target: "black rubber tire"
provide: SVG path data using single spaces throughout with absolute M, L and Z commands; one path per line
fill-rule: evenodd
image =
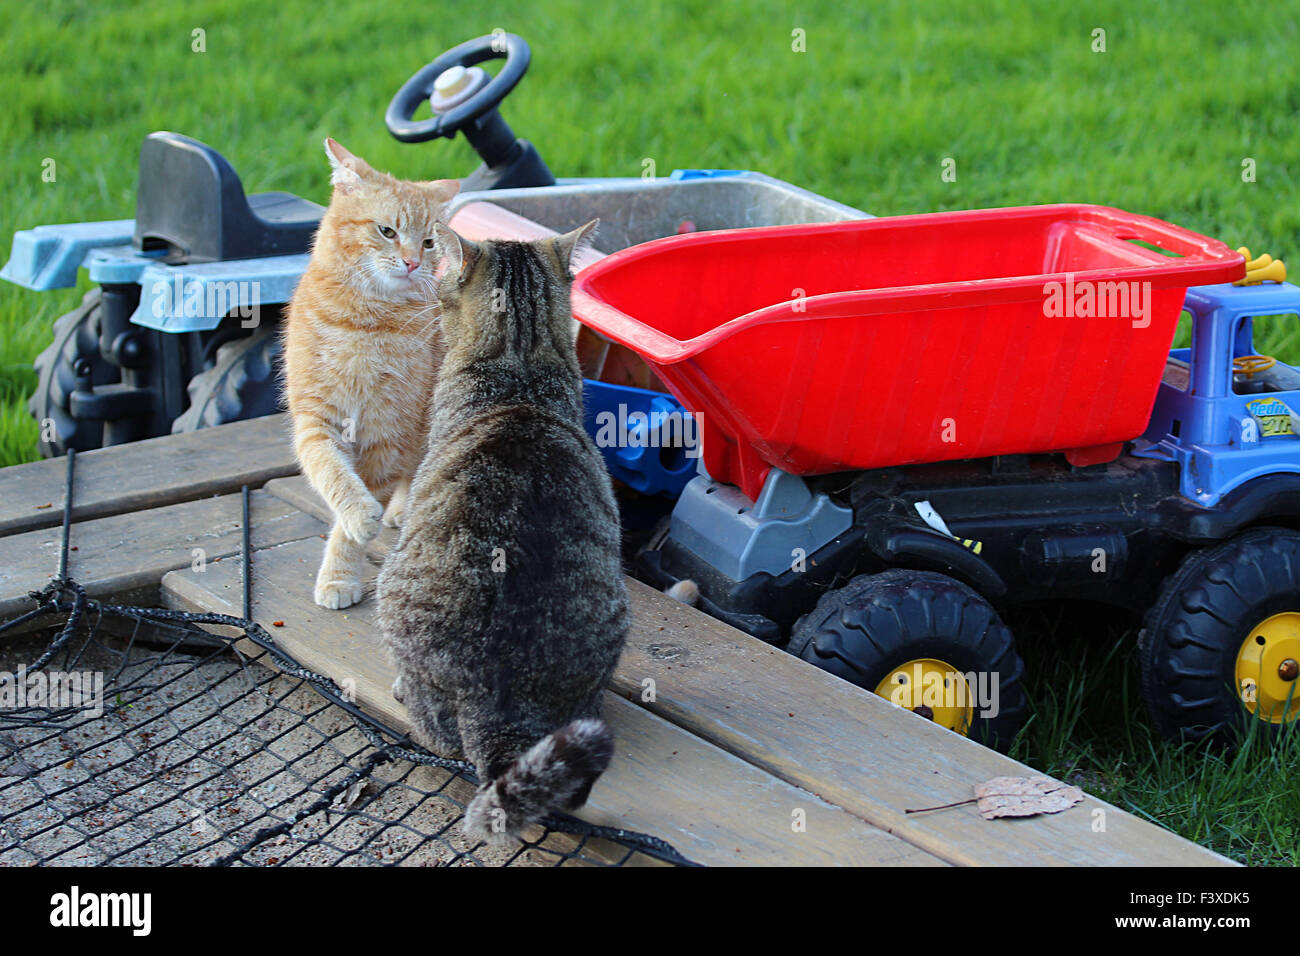
M 39 424 L 51 419 L 54 425 L 52 441 L 39 440 L 40 455 L 47 457 L 63 456 L 70 447 L 81 452 L 101 447 L 103 440 L 103 421 L 77 420 L 70 415 L 69 399 L 76 386 L 76 365 L 81 359 L 90 363 L 92 381 L 96 386 L 120 381 L 120 370 L 102 357 L 99 350 L 101 289 L 97 287 L 88 292 L 76 309 L 58 318 L 53 325 L 53 341 L 38 355 L 33 364 L 38 376 L 38 385 L 28 403 L 29 411 Z M 42 423 L 42 437 L 47 433 Z
M 1229 743 L 1256 720 L 1239 698 L 1235 685 L 1236 658 L 1253 628 L 1268 617 L 1287 610 L 1300 611 L 1300 532 L 1282 528 L 1251 529 L 1221 544 L 1191 552 L 1163 585 L 1157 602 L 1146 614 L 1139 641 L 1143 693 L 1152 723 L 1160 734 L 1171 739 L 1199 739 L 1210 735 Z M 1257 724 L 1271 734 L 1280 731 L 1283 725 L 1260 720 Z
M 1007 749 L 1026 718 L 1027 706 L 1022 686 L 1023 664 L 1016 651 L 1013 636 L 988 601 L 965 584 L 940 573 L 899 569 L 855 577 L 842 587 L 824 595 L 813 610 L 795 623 L 787 651 L 862 688 L 873 691 L 890 671 L 910 660 L 930 657 L 949 663 L 962 673 L 987 672 L 998 676 L 998 713 L 982 717 L 977 706 L 969 736 L 989 746 Z
M 278 324 L 263 323 L 252 336 L 231 341 L 218 348 L 213 366 L 193 377 L 188 384 L 189 408 L 173 421 L 172 433 L 186 432 L 277 413 L 284 410 L 280 375 L 281 343 Z

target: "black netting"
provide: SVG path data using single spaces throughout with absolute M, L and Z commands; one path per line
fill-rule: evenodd
M 570 816 L 553 816 L 504 849 L 469 841 L 460 833 L 460 819 L 477 783 L 471 765 L 431 755 L 355 706 L 331 680 L 306 670 L 276 647 L 270 635 L 254 622 L 225 616 L 112 605 L 92 601 L 66 574 L 66 532 L 58 579 L 37 595 L 35 610 L 0 629 L 0 696 L 0 773 L 0 865 L 340 865 L 616 865 L 645 862 L 689 863 L 669 845 L 651 836 L 586 823 Z M 44 630 L 14 636 L 17 628 L 39 624 Z

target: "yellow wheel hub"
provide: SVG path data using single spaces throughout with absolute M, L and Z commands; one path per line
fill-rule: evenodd
M 1293 720 L 1300 714 L 1300 633 L 1300 611 L 1287 611 L 1269 617 L 1253 628 L 1243 642 L 1237 658 L 1235 675 L 1238 693 L 1250 712 L 1259 718 L 1275 724 Z
M 975 697 L 964 674 L 946 662 L 935 659 L 912 659 L 895 668 L 876 686 L 875 693 L 898 705 L 928 717 L 938 724 L 963 735 L 968 735 L 973 718 Z

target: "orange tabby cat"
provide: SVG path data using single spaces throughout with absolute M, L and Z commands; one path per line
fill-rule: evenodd
M 304 473 L 335 516 L 313 593 L 317 605 L 340 610 L 358 602 L 363 594 L 360 576 L 365 544 L 385 525 L 395 527 L 401 522 L 408 484 L 423 455 L 429 402 L 442 354 L 434 271 L 439 259 L 433 226 L 460 185 L 454 180 L 409 183 L 377 171 L 329 138 L 325 148 L 332 167 L 333 196 L 315 238 L 311 259 L 290 303 L 284 346 L 287 399 L 293 422 L 296 455 Z

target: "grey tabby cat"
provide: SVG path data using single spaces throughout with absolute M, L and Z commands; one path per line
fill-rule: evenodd
M 582 382 L 571 329 L 570 264 L 576 247 L 590 236 L 594 221 L 564 236 L 532 242 L 470 242 L 439 223 L 437 231 L 448 261 L 439 289 L 446 354 L 434 393 L 427 449 L 410 489 L 400 540 L 384 564 L 378 583 L 379 619 L 399 674 L 393 692 L 406 703 L 418 742 L 443 755 L 462 753 L 476 766 L 481 786 L 466 812 L 465 829 L 470 836 L 499 842 L 550 811 L 580 807 L 613 755 L 612 733 L 599 717 L 601 693 L 617 662 L 628 630 L 628 599 L 622 575 L 620 519 L 605 465 L 582 425 Z

